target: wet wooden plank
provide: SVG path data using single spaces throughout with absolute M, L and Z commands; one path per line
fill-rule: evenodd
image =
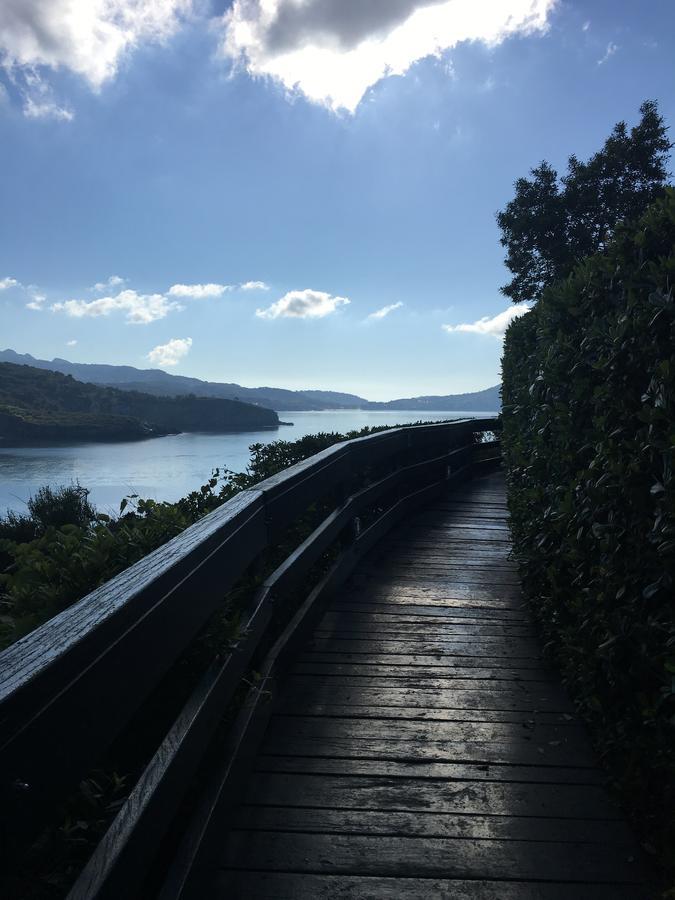
M 268 739 L 275 742 L 276 746 L 283 746 L 285 741 L 306 738 L 317 740 L 350 740 L 357 744 L 362 741 L 425 744 L 433 741 L 441 745 L 483 743 L 513 744 L 514 748 L 535 746 L 572 754 L 585 756 L 591 765 L 593 760 L 585 733 L 579 724 L 546 725 L 536 722 L 527 728 L 521 723 L 484 722 L 404 721 L 378 720 L 353 718 L 304 716 L 299 713 L 290 720 L 287 716 L 273 717 L 268 730 Z
M 559 685 L 536 682 L 501 685 L 499 689 L 474 681 L 473 687 L 460 689 L 456 684 L 422 684 L 418 681 L 406 681 L 391 685 L 384 684 L 374 685 L 371 680 L 362 679 L 356 684 L 353 679 L 334 678 L 329 681 L 292 675 L 287 680 L 279 705 L 280 710 L 300 710 L 306 704 L 329 704 L 365 706 L 381 709 L 389 707 L 420 708 L 434 708 L 438 710 L 516 710 L 526 712 L 559 712 L 571 715 L 575 709 Z
M 527 668 L 505 667 L 496 668 L 451 666 L 415 665 L 372 663 L 361 661 L 308 660 L 307 656 L 295 663 L 291 670 L 292 674 L 308 676 L 321 676 L 325 678 L 344 677 L 353 680 L 369 679 L 371 686 L 397 686 L 402 681 L 423 687 L 433 681 L 440 688 L 444 686 L 460 690 L 473 689 L 484 683 L 492 689 L 508 688 L 512 683 L 535 681 L 549 683 L 550 671 L 542 668 Z
M 418 584 L 407 581 L 382 578 L 367 585 L 355 583 L 355 587 L 350 596 L 350 600 L 355 600 L 361 597 L 370 602 L 385 602 L 406 605 L 412 603 L 424 605 L 435 605 L 446 608 L 469 606 L 493 609 L 503 608 L 521 610 L 525 608 L 519 588 L 503 586 L 492 587 L 477 585 L 434 583 Z
M 382 636 L 392 634 L 404 635 L 421 634 L 429 637 L 442 636 L 446 638 L 452 636 L 497 637 L 504 639 L 524 637 L 535 638 L 537 633 L 532 625 L 524 625 L 519 623 L 509 624 L 476 623 L 427 618 L 427 619 L 392 617 L 385 614 L 348 614 L 332 611 L 325 614 L 318 627 L 317 634 L 323 637 L 329 634 L 361 634 Z
M 382 707 L 312 703 L 308 703 L 303 709 L 303 715 L 314 717 L 353 718 L 376 720 L 408 720 L 453 723 L 508 723 L 517 724 L 524 728 L 530 728 L 533 723 L 549 725 L 567 725 L 565 714 L 545 711 L 534 714 L 510 709 L 439 709 L 435 707 L 414 707 L 394 706 Z M 280 714 L 292 717 L 297 714 L 280 709 Z
M 532 623 L 521 603 L 515 607 L 503 606 L 495 608 L 490 605 L 473 605 L 473 601 L 464 601 L 447 600 L 451 605 L 416 603 L 404 597 L 399 603 L 392 600 L 371 598 L 364 595 L 354 595 L 327 606 L 329 612 L 350 613 L 376 613 L 400 617 L 412 617 L 418 620 L 424 617 L 431 617 L 438 620 L 447 619 L 451 621 L 461 619 L 497 622 Z
M 219 861 L 220 866 L 238 869 L 258 868 L 274 871 L 343 873 L 409 877 L 413 876 L 500 879 L 570 879 L 570 866 L 574 866 L 573 877 L 575 882 L 639 882 L 643 875 L 627 848 L 617 853 L 618 848 L 602 848 L 592 843 L 520 842 L 512 841 L 455 839 L 450 843 L 444 839 L 421 837 L 402 837 L 233 831 Z
M 476 565 L 484 565 L 492 559 L 497 564 L 507 563 L 515 565 L 511 556 L 510 545 L 506 543 L 494 546 L 484 543 L 479 546 L 475 545 L 468 547 L 461 542 L 457 541 L 451 543 L 441 540 L 417 540 L 396 540 L 380 548 L 381 553 L 396 553 L 399 559 L 403 556 L 414 556 L 418 558 L 427 558 L 440 557 L 444 559 L 461 560 L 467 564 Z
M 255 772 L 283 772 L 319 775 L 362 775 L 388 778 L 427 779 L 439 779 L 443 781 L 493 781 L 506 784 L 513 781 L 522 784 L 587 784 L 604 785 L 607 779 L 598 769 L 564 765 L 556 766 L 536 765 L 532 766 L 464 761 L 445 762 L 440 760 L 404 760 L 301 756 L 267 756 L 261 753 L 256 760 Z
M 490 567 L 473 569 L 459 565 L 443 564 L 425 565 L 421 563 L 409 567 L 397 560 L 388 564 L 387 569 L 389 577 L 404 581 L 425 582 L 431 579 L 445 585 L 464 585 L 485 584 L 489 585 L 517 587 L 519 583 L 515 572 Z M 360 575 L 365 577 L 379 575 L 378 568 L 365 566 L 361 570 Z
M 384 877 L 353 875 L 338 876 L 296 873 L 274 873 L 255 871 L 230 871 L 218 873 L 213 895 L 214 900 L 237 897 L 261 900 L 645 900 L 643 887 L 619 885 L 582 885 L 565 883 L 480 880 L 482 881 L 442 878 Z
M 415 779 L 439 779 L 443 781 L 490 781 L 504 783 L 594 784 L 603 785 L 606 780 L 605 775 L 595 768 L 535 765 L 531 766 L 507 765 L 466 761 L 455 762 L 412 760 L 352 759 L 335 757 L 270 756 L 259 754 L 256 764 L 256 772 L 280 772 L 322 775 L 355 775 Z
M 537 670 L 537 679 L 541 680 L 542 671 L 549 675 L 543 658 L 533 659 L 525 657 L 516 658 L 491 656 L 465 655 L 456 654 L 452 656 L 444 652 L 422 653 L 413 652 L 396 654 L 381 652 L 356 653 L 358 652 L 344 650 L 326 652 L 319 650 L 306 650 L 297 660 L 304 662 L 355 663 L 374 665 L 434 667 L 445 674 L 450 675 L 457 668 L 523 669 Z
M 608 801 L 602 788 L 596 785 L 570 784 L 562 785 L 545 783 L 529 784 L 470 781 L 444 782 L 440 780 L 355 776 L 346 777 L 260 772 L 251 781 L 244 798 L 245 805 L 352 809 L 369 810 L 473 814 L 485 816 L 552 817 L 565 819 L 620 820 L 617 809 Z
M 239 830 L 297 832 L 335 834 L 407 836 L 455 839 L 460 838 L 476 840 L 553 841 L 568 842 L 571 834 L 575 841 L 600 845 L 630 846 L 632 838 L 629 830 L 622 821 L 491 815 L 457 815 L 424 811 L 409 812 L 275 806 L 244 806 L 239 809 L 232 825 Z
M 268 754 L 299 756 L 338 757 L 350 759 L 379 759 L 397 761 L 473 761 L 478 764 L 496 763 L 506 765 L 540 765 L 586 767 L 594 767 L 595 762 L 586 749 L 570 748 L 556 741 L 554 746 L 547 743 L 482 741 L 449 741 L 429 740 L 425 742 L 367 737 L 357 740 L 351 737 L 333 737 L 310 735 L 280 735 L 270 731 L 267 735 L 260 751 Z
M 467 636 L 463 639 L 426 638 L 421 636 L 406 635 L 405 639 L 367 638 L 354 638 L 346 637 L 342 639 L 337 637 L 325 638 L 314 636 L 308 646 L 308 650 L 325 653 L 329 652 L 344 653 L 406 655 L 467 656 L 473 658 L 480 656 L 509 659 L 524 659 L 537 660 L 541 659 L 541 650 L 536 642 L 523 639 L 505 641 L 497 639 L 480 638 L 472 640 Z

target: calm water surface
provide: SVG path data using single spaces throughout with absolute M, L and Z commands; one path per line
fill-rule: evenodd
M 77 480 L 91 491 L 90 498 L 101 511 L 117 511 L 121 499 L 131 493 L 160 500 L 176 500 L 206 482 L 215 467 L 226 467 L 237 472 L 245 469 L 249 460 L 249 445 L 282 439 L 291 440 L 316 432 L 344 432 L 369 426 L 403 424 L 418 421 L 429 421 L 489 416 L 493 413 L 346 410 L 315 412 L 284 412 L 279 414 L 282 420 L 295 423 L 277 430 L 220 435 L 198 433 L 184 434 L 124 443 L 105 444 L 97 443 L 52 447 L 0 448 L 0 513 L 10 509 L 22 511 L 28 498 L 41 486 L 68 484 Z

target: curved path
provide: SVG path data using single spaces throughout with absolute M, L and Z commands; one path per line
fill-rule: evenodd
M 311 900 L 378 898 L 450 898 L 457 900 L 642 900 L 650 896 L 638 851 L 619 811 L 610 802 L 586 736 L 561 685 L 542 658 L 535 631 L 522 604 L 515 566 L 511 560 L 503 481 L 498 474 L 480 477 L 397 528 L 362 565 L 348 587 L 332 602 L 285 682 L 241 803 L 230 819 L 230 828 L 210 837 L 209 897 Z

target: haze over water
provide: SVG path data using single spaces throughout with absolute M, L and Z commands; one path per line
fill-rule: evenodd
M 29 497 L 45 484 L 56 486 L 78 481 L 90 490 L 90 499 L 101 512 L 117 512 L 122 498 L 133 492 L 147 498 L 173 501 L 200 487 L 210 476 L 214 468 L 228 468 L 234 471 L 244 471 L 249 461 L 249 446 L 254 443 L 267 443 L 277 440 L 295 440 L 307 434 L 335 431 L 342 433 L 362 427 L 490 416 L 485 412 L 447 412 L 341 410 L 337 411 L 283 412 L 279 417 L 294 424 L 274 430 L 225 434 L 186 433 L 141 441 L 108 444 L 96 443 L 46 447 L 0 448 L 0 514 L 10 509 L 22 512 Z

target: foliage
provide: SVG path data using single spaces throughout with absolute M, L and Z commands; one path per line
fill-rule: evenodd
M 77 789 L 59 811 L 59 827 L 45 829 L 27 853 L 15 857 L 2 874 L 2 886 L 6 897 L 20 897 L 24 900 L 54 900 L 65 896 L 66 891 L 86 862 L 96 844 L 102 837 L 114 816 L 125 801 L 128 790 L 125 778 L 98 770 L 80 782 Z
M 665 860 L 675 844 L 675 606 L 672 599 L 675 574 L 675 296 L 675 191 L 667 189 L 664 197 L 649 209 L 637 226 L 620 228 L 607 251 L 585 260 L 568 279 L 545 291 L 539 305 L 508 328 L 503 361 L 503 437 L 515 547 L 527 593 L 570 687 L 627 802 L 640 819 L 643 831 Z
M 672 145 L 667 137 L 667 129 L 654 101 L 647 101 L 640 106 L 641 120 L 629 133 L 625 122 L 618 122 L 600 151 L 584 163 L 574 155 L 569 158 L 567 174 L 559 179 L 557 172 L 545 161 L 530 171 L 532 178 L 519 178 L 515 184 L 515 196 L 496 217 L 502 233 L 501 243 L 507 250 L 506 264 L 514 276 L 510 283 L 502 287 L 502 292 L 516 302 L 539 300 L 545 287 L 568 275 L 574 266 L 587 256 L 604 249 L 618 224 L 635 222 L 651 202 L 662 195 L 667 179 L 667 157 Z
M 88 500 L 89 491 L 78 483 L 65 487 L 52 488 L 48 485 L 39 489 L 36 494 L 28 500 L 27 505 L 31 518 L 43 533 L 50 525 L 57 528 L 67 525 L 74 525 L 85 529 L 94 519 L 97 513 Z

